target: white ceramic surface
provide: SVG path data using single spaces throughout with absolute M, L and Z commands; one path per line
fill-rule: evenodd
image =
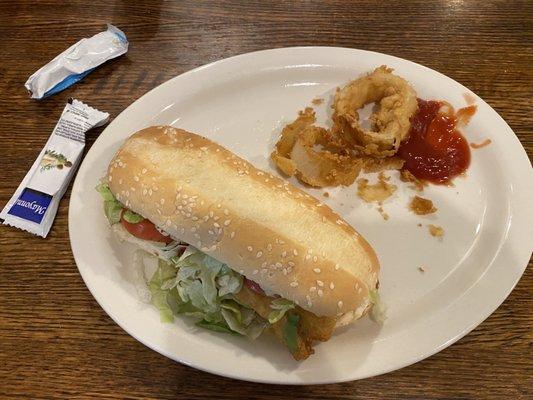
M 439 73 L 411 62 L 386 55 L 353 49 L 315 47 L 277 49 L 241 55 L 201 67 L 172 79 L 143 96 L 124 111 L 105 129 L 87 155 L 78 173 L 72 192 L 69 213 L 70 239 L 76 262 L 87 287 L 102 307 L 124 330 L 149 347 L 177 361 L 213 373 L 245 380 L 287 384 L 312 384 L 354 380 L 395 370 L 427 357 L 448 346 L 466 334 L 491 314 L 508 295 L 524 271 L 531 253 L 533 240 L 531 201 L 533 197 L 533 176 L 530 162 L 513 131 L 492 108 L 462 85 Z M 277 173 L 268 157 L 282 127 L 317 96 L 327 101 L 316 107 L 320 123 L 325 123 L 334 88 L 384 63 L 412 83 L 421 98 L 447 100 L 458 108 L 465 105 L 464 93 L 475 96 L 478 111 L 463 132 L 469 142 L 479 142 L 490 137 L 492 145 L 472 152 L 472 163 L 465 178 L 456 179 L 454 187 L 430 186 L 423 195 L 432 199 L 438 208 L 436 216 L 417 217 L 406 209 L 413 192 L 400 182 L 398 192 L 383 205 L 391 219 L 384 221 L 378 212 L 357 197 L 355 186 L 329 189 L 330 198 L 323 197 L 321 190 L 305 189 L 335 209 L 373 245 L 382 263 L 381 292 L 388 309 L 388 320 L 382 328 L 365 317 L 352 327 L 341 330 L 329 342 L 316 345 L 316 354 L 304 362 L 295 362 L 284 347 L 266 336 L 253 343 L 241 338 L 198 330 L 184 319 L 172 324 L 161 324 L 156 310 L 138 300 L 131 270 L 131 248 L 116 241 L 112 236 L 102 211 L 101 200 L 94 189 L 113 155 L 125 138 L 141 128 L 156 124 L 167 124 L 205 135 L 253 163 L 257 167 Z M 427 223 L 443 226 L 446 233 L 442 240 L 429 236 Z

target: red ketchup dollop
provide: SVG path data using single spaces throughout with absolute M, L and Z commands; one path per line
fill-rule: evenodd
M 466 120 L 466 114 L 474 115 L 475 106 L 460 110 L 455 114 L 438 112 L 443 104 L 437 101 L 427 101 L 418 99 L 418 111 L 412 119 L 409 139 L 400 146 L 398 156 L 405 161 L 404 168 L 409 171 L 417 178 L 439 184 L 449 183 L 451 179 L 461 174 L 468 168 L 470 161 L 470 150 L 467 141 L 456 128 L 459 119 Z

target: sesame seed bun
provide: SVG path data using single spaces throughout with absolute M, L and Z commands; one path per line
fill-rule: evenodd
M 359 317 L 370 308 L 369 291 L 377 287 L 379 264 L 373 249 L 354 229 L 328 207 L 299 189 L 267 172 L 262 171 L 219 145 L 201 136 L 171 127 L 157 126 L 138 131 L 125 142 L 109 165 L 107 178 L 112 192 L 125 206 L 148 219 L 169 234 L 196 247 L 261 285 L 265 289 L 293 301 L 305 309 L 319 316 L 336 316 L 347 314 Z

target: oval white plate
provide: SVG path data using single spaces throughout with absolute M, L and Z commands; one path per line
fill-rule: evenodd
M 69 213 L 69 227 L 72 250 L 80 272 L 87 286 L 100 305 L 124 330 L 149 347 L 174 360 L 213 373 L 244 380 L 288 384 L 317 384 L 360 379 L 397 369 L 427 357 L 448 346 L 466 334 L 492 313 L 503 301 L 522 275 L 531 253 L 533 220 L 528 202 L 533 197 L 531 165 L 520 143 L 510 128 L 492 108 L 462 85 L 439 73 L 411 62 L 386 55 L 353 49 L 315 47 L 278 49 L 247 54 L 219 61 L 183 74 L 159 86 L 132 104 L 109 125 L 91 148 L 79 170 L 72 192 Z M 316 97 L 327 99 L 324 105 L 316 106 L 320 123 L 325 123 L 331 95 L 336 87 L 384 63 L 412 83 L 421 98 L 447 100 L 458 108 L 465 105 L 464 94 L 468 93 L 476 98 L 478 110 L 470 124 L 463 131 L 469 142 L 479 142 L 490 137 L 492 145 L 472 152 L 472 163 L 465 178 L 456 179 L 454 187 L 431 186 L 423 192 L 439 207 L 436 216 L 420 218 L 407 211 L 407 202 L 413 194 L 404 183 L 384 207 L 391 219 L 384 221 L 377 211 L 357 198 L 355 186 L 329 189 L 330 198 L 322 197 L 322 190 L 304 189 L 327 203 L 363 234 L 375 248 L 382 264 L 381 286 L 383 299 L 388 306 L 388 320 L 382 328 L 365 318 L 352 327 L 337 333 L 329 342 L 316 345 L 316 354 L 304 362 L 294 362 L 284 347 L 266 336 L 253 343 L 245 339 L 195 329 L 188 321 L 180 319 L 175 324 L 161 324 L 156 310 L 138 300 L 131 264 L 132 248 L 113 239 L 102 211 L 102 203 L 94 189 L 113 155 L 125 138 L 141 128 L 156 124 L 168 124 L 205 135 L 265 170 L 275 171 L 268 158 L 281 128 Z M 429 223 L 442 226 L 446 232 L 442 241 L 430 236 L 427 227 Z

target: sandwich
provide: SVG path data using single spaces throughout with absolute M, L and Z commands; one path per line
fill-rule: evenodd
M 158 258 L 158 267 L 147 282 L 152 303 L 159 309 L 163 320 L 170 321 L 177 315 L 189 316 L 200 327 L 215 331 L 245 336 L 254 339 L 264 332 L 272 332 L 298 361 L 313 355 L 315 342 L 329 340 L 335 329 L 355 321 L 372 310 L 380 311 L 377 294 L 379 265 L 375 252 L 361 235 L 330 208 L 291 184 L 257 168 L 221 146 L 201 136 L 168 126 L 154 126 L 139 131 L 125 141 L 110 163 L 106 174 L 98 188 L 104 201 L 104 210 L 113 231 L 120 240 L 135 244 L 142 251 Z

